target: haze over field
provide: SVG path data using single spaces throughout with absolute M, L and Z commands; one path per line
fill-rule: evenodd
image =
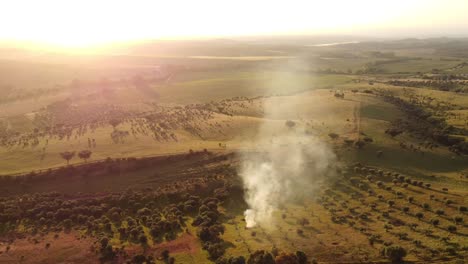
M 259 224 L 267 228 L 272 228 L 273 213 L 287 204 L 313 195 L 325 178 L 330 178 L 334 176 L 335 155 L 329 145 L 320 138 L 313 136 L 319 131 L 307 130 L 291 120 L 285 122 L 286 130 L 272 130 L 267 121 L 260 125 L 255 136 L 253 146 L 254 152 L 245 154 L 239 173 L 243 181 L 246 194 L 246 201 L 250 208 L 244 212 L 247 229 Z M 279 104 L 275 101 L 263 104 L 263 115 L 265 119 L 281 120 L 285 113 L 296 118 L 303 115 L 301 107 L 304 103 L 310 102 L 307 98 L 290 96 L 287 104 Z M 291 87 L 298 87 L 302 91 L 314 83 L 292 78 L 285 79 L 281 76 L 277 76 L 267 81 L 266 86 L 271 86 L 275 83 L 284 83 Z M 308 68 L 307 63 L 300 60 L 278 66 L 277 71 L 290 71 L 297 68 Z M 324 115 L 328 108 L 322 108 Z M 283 87 L 286 92 L 288 87 Z

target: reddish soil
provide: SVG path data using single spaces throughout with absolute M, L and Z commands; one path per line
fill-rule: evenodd
M 8 243 L 0 242 L 0 264 L 7 263 L 31 263 L 38 264 L 61 263 L 99 263 L 97 255 L 90 250 L 94 240 L 90 238 L 80 238 L 80 234 L 73 233 L 59 233 L 58 238 L 54 238 L 55 234 L 51 233 L 44 236 L 43 237 L 39 236 L 17 239 L 11 244 L 9 246 L 10 248 L 7 253 L 7 250 Z M 47 243 L 50 243 L 49 249 L 45 247 Z
M 200 247 L 196 237 L 190 234 L 184 233 L 183 235 L 176 239 L 168 242 L 164 242 L 159 244 L 156 244 L 152 247 L 148 248 L 144 251 L 144 255 L 149 255 L 160 256 L 164 250 L 169 250 L 170 254 L 183 253 L 188 253 L 192 254 L 197 252 Z M 142 254 L 143 250 L 141 246 L 132 246 L 125 249 L 129 255 Z

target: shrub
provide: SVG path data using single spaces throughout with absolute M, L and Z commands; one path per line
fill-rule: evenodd
M 415 213 L 417 214 L 415 215 L 418 219 L 422 219 L 424 216 L 424 214 L 420 212 L 417 212 L 419 213 Z
M 161 252 L 161 255 L 160 255 L 163 260 L 167 260 L 169 257 L 169 251 L 167 250 L 165 250 Z
M 402 260 L 407 254 L 406 250 L 403 247 L 399 246 L 388 246 L 383 249 L 383 255 L 393 262 L 401 262 Z
M 146 245 L 148 241 L 147 237 L 143 234 L 141 236 L 140 234 L 139 241 L 142 245 Z
M 275 261 L 272 255 L 269 253 L 263 250 L 258 250 L 251 254 L 250 254 L 247 264 L 275 264 Z
M 285 123 L 286 126 L 290 128 L 294 127 L 296 124 L 295 122 L 291 120 L 287 120 Z
M 457 231 L 457 227 L 453 225 L 449 225 L 447 228 L 448 231 L 453 233 Z
M 305 253 L 301 251 L 296 251 L 296 256 L 298 264 L 307 264 L 308 262 L 307 257 Z
M 455 216 L 454 218 L 454 222 L 458 224 L 462 223 L 463 221 L 463 217 L 459 216 Z

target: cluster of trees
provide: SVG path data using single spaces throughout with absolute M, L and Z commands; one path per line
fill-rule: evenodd
M 468 91 L 468 87 L 466 81 L 453 81 L 447 77 L 447 79 L 443 80 L 412 81 L 406 80 L 391 80 L 386 83 L 396 86 L 412 87 L 421 88 L 425 88 L 427 87 L 443 91 L 447 91 L 462 92 L 464 93 Z
M 458 74 L 435 74 L 431 75 L 424 75 L 423 74 L 422 79 L 429 80 L 448 81 L 453 80 L 468 80 L 468 77 Z M 466 63 L 463 63 L 459 66 L 463 67 L 467 65 Z
M 468 142 L 466 142 L 463 135 L 468 135 L 468 131 L 457 129 L 453 126 L 447 125 L 443 118 L 436 118 L 429 112 L 423 108 L 392 95 L 382 93 L 383 99 L 397 106 L 407 114 L 408 120 L 396 120 L 392 125 L 392 127 L 385 132 L 394 137 L 404 131 L 410 132 L 411 134 L 424 140 L 433 140 L 448 147 L 453 152 L 459 154 L 468 154 Z M 456 133 L 462 134 L 460 136 L 453 135 Z
M 300 251 L 296 251 L 296 253 L 279 252 L 278 249 L 275 248 L 270 252 L 263 250 L 259 250 L 255 251 L 248 256 L 247 261 L 244 256 L 236 257 L 232 257 L 228 259 L 224 258 L 221 258 L 216 261 L 216 264 L 307 264 L 311 263 L 315 264 L 317 262 L 314 260 L 311 262 L 309 261 L 307 256 L 304 252 Z
M 220 221 L 222 216 L 218 209 L 218 203 L 224 198 L 228 197 L 228 187 L 222 187 L 214 191 L 213 195 L 202 199 L 198 196 L 182 194 L 171 195 L 147 190 L 129 190 L 123 193 L 118 193 L 95 197 L 89 195 L 84 197 L 55 193 L 45 193 L 29 194 L 20 196 L 0 198 L 0 234 L 4 235 L 15 231 L 19 224 L 23 226 L 25 231 L 33 234 L 63 231 L 69 231 L 73 229 L 85 231 L 89 235 L 94 237 L 100 241 L 100 245 L 96 250 L 103 262 L 110 261 L 123 254 L 123 251 L 112 246 L 110 242 L 114 238 L 146 247 L 150 239 L 156 243 L 175 239 L 179 233 L 183 232 L 187 217 L 195 214 L 198 207 L 198 213 L 193 224 L 198 226 L 198 236 L 214 260 L 223 255 L 225 246 L 219 236 L 225 230 Z M 144 228 L 148 228 L 150 236 L 145 235 Z
M 403 244 L 395 244 L 391 241 L 385 241 L 382 234 L 374 233 L 375 229 L 367 224 L 377 221 L 384 221 L 385 234 L 397 237 L 401 242 L 406 241 L 410 242 L 420 249 L 425 249 L 433 254 L 441 254 L 445 249 L 431 248 L 430 244 L 413 238 L 408 233 L 396 231 L 395 227 L 404 225 L 409 227 L 412 231 L 426 236 L 428 240 L 440 238 L 433 235 L 433 230 L 421 228 L 419 222 L 411 222 L 408 218 L 414 217 L 423 222 L 451 234 L 443 242 L 447 245 L 445 252 L 451 255 L 457 255 L 459 250 L 464 250 L 463 245 L 447 239 L 454 234 L 459 234 L 458 227 L 463 221 L 463 215 L 466 210 L 466 206 L 454 206 L 458 203 L 446 198 L 442 200 L 431 194 L 430 199 L 442 203 L 442 205 L 437 205 L 438 209 L 432 209 L 432 205 L 410 195 L 402 189 L 411 186 L 437 191 L 431 184 L 416 180 L 396 172 L 386 171 L 377 168 L 367 167 L 357 162 L 353 169 L 356 173 L 364 176 L 365 180 L 359 177 L 344 176 L 357 191 L 353 191 L 342 181 L 335 183 L 335 189 L 325 189 L 323 196 L 317 200 L 323 207 L 331 213 L 333 222 L 340 224 L 347 224 L 354 229 L 368 237 L 371 247 L 376 243 L 383 244 L 382 254 L 393 262 L 399 262 L 407 254 Z M 340 192 L 347 192 L 350 197 L 360 202 L 359 207 L 349 202 Z M 400 218 L 402 216 L 394 213 L 399 211 L 408 217 Z M 456 210 L 461 214 L 448 217 Z M 379 191 L 372 189 L 373 185 L 379 187 Z M 442 192 L 448 192 L 448 188 L 442 188 Z M 400 204 L 406 200 L 408 204 Z M 387 185 L 392 182 L 394 187 Z M 418 207 L 425 211 L 418 211 Z M 369 197 L 369 200 L 364 197 Z
M 224 242 L 220 236 L 224 233 L 225 228 L 221 223 L 221 218 L 223 217 L 218 210 L 218 206 L 219 200 L 216 198 L 208 198 L 203 200 L 198 210 L 198 214 L 191 225 L 198 227 L 197 234 L 203 245 L 203 249 L 207 251 L 211 260 L 216 260 L 223 256 L 226 246 Z M 188 205 L 192 208 L 193 203 Z
M 217 122 L 213 123 L 207 122 L 214 117 L 214 114 L 221 105 L 227 105 L 229 101 L 202 105 L 189 105 L 182 107 L 174 107 L 155 105 L 153 111 L 143 112 L 131 112 L 114 105 L 94 104 L 74 105 L 72 100 L 65 100 L 51 104 L 35 115 L 34 123 L 35 127 L 34 131 L 24 132 L 14 131 L 0 124 L 0 145 L 8 147 L 35 147 L 45 142 L 44 151 L 50 139 L 67 140 L 84 136 L 90 131 L 92 132 L 99 127 L 111 125 L 115 128 L 111 133 L 111 139 L 116 143 L 123 143 L 125 138 L 131 135 L 136 136 L 141 135 L 150 136 L 155 140 L 160 142 L 169 141 L 179 141 L 174 130 L 183 129 L 196 136 L 201 136 L 207 129 L 219 133 L 219 129 L 223 124 Z M 131 125 L 129 131 L 116 129 L 118 125 L 126 122 Z M 96 141 L 88 139 L 88 145 L 90 149 L 96 146 Z

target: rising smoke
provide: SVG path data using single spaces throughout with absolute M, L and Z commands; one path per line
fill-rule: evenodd
M 314 193 L 322 180 L 333 175 L 332 167 L 335 160 L 335 156 L 331 148 L 312 131 L 304 129 L 301 119 L 301 110 L 297 106 L 306 104 L 307 97 L 300 96 L 286 96 L 279 99 L 288 103 L 281 103 L 273 98 L 266 99 L 264 105 L 264 117 L 254 141 L 257 148 L 252 153 L 243 154 L 241 168 L 239 173 L 243 181 L 245 192 L 245 200 L 249 208 L 245 212 L 246 227 L 253 227 L 257 225 L 268 227 L 272 222 L 274 212 L 289 203 L 297 201 Z M 296 83 L 290 85 L 307 87 L 310 83 Z M 285 114 L 289 117 L 297 118 L 286 123 Z M 272 120 L 278 126 L 274 129 L 271 124 Z M 271 80 L 280 82 L 285 80 Z

